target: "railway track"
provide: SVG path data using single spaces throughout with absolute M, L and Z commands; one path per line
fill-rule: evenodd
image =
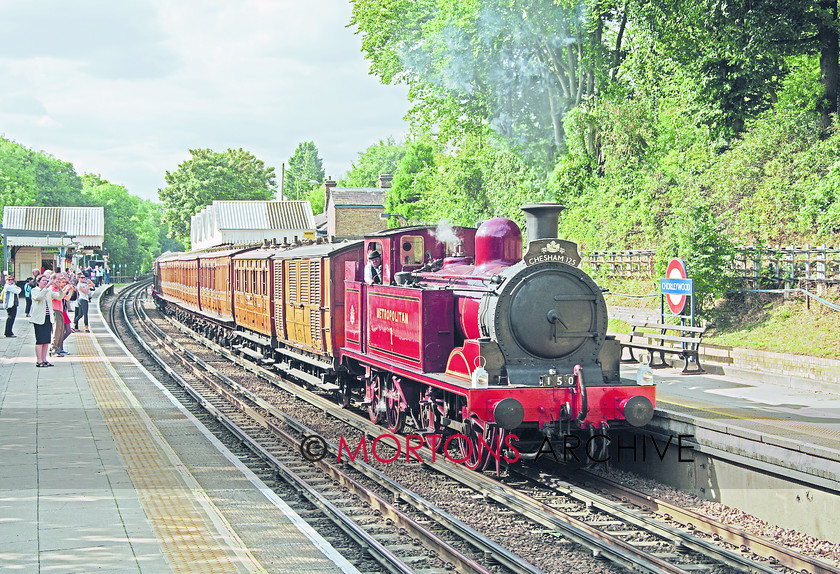
M 431 464 L 432 452 L 422 448 L 419 452 L 425 462 L 457 483 L 453 488 L 469 488 L 478 496 L 499 506 L 501 512 L 524 517 L 539 527 L 535 532 L 572 540 L 590 551 L 593 555 L 632 571 L 645 572 L 784 572 L 839 573 L 838 569 L 732 528 L 721 525 L 702 516 L 588 474 L 585 480 L 607 496 L 539 471 L 535 466 L 522 464 L 503 481 L 471 471 L 437 457 L 437 462 Z M 250 415 L 252 425 L 286 435 L 285 440 L 292 450 L 291 459 L 277 459 L 289 471 L 309 475 L 313 469 L 313 463 L 301 461 L 300 441 L 316 434 L 238 383 L 229 379 L 223 383 L 208 384 L 217 395 L 235 401 L 237 411 Z M 323 439 L 328 455 L 318 463 L 320 472 L 332 475 L 331 480 L 344 484 L 343 469 L 352 466 L 357 472 L 374 481 L 389 494 L 367 501 L 363 507 L 377 509 L 395 523 L 402 524 L 399 513 L 380 505 L 390 498 L 407 503 L 430 520 L 442 520 L 442 527 L 457 534 L 470 528 L 360 460 L 330 471 L 319 466 L 338 454 L 338 445 Z M 219 355 L 240 365 L 267 383 L 278 386 L 370 436 L 377 436 L 382 430 L 324 397 L 278 379 L 276 374 L 204 339 L 181 325 L 169 320 L 173 326 Z M 488 563 L 499 564 L 513 571 L 538 571 L 534 568 L 515 570 L 523 561 L 473 530 L 464 538 Z M 215 370 L 198 360 L 190 367 L 197 376 Z M 438 539 L 424 537 L 418 533 L 410 535 L 423 546 L 434 546 Z M 176 356 L 183 360 L 190 354 L 170 337 L 167 344 L 177 346 Z M 443 567 L 467 568 L 457 562 L 458 558 L 446 557 Z M 690 532 L 669 523 L 675 520 L 690 526 Z M 405 566 L 415 568 L 418 562 L 412 557 Z M 253 449 L 259 453 L 259 439 L 254 439 Z M 168 336 L 160 332 L 155 335 L 165 341 Z M 138 318 L 145 314 L 137 308 Z M 485 568 L 475 561 L 479 571 Z
M 284 427 L 295 428 L 300 436 L 309 436 L 312 432 L 299 422 L 281 412 L 181 346 L 146 319 L 136 303 L 130 309 L 127 304 L 130 297 L 144 288 L 138 288 L 120 298 L 120 304 L 112 307 L 114 313 L 119 312 L 132 335 L 167 373 L 217 420 L 240 440 L 281 478 L 291 485 L 327 518 L 370 555 L 388 572 L 419 572 L 431 574 L 453 571 L 488 574 L 492 571 L 466 555 L 362 482 L 363 474 L 346 470 L 326 459 L 311 461 L 301 457 L 301 441 Z M 458 531 L 461 540 L 478 549 L 481 557 L 489 557 L 506 567 L 502 572 L 539 573 L 538 569 L 451 517 L 445 516 L 447 527 Z M 172 357 L 179 357 L 192 376 L 187 378 L 167 364 Z M 418 503 L 430 509 L 429 516 L 440 515 L 432 504 L 415 495 Z M 132 315 L 138 319 L 144 331 L 143 337 L 131 325 Z M 161 357 L 154 346 L 170 350 L 169 358 Z M 405 491 L 400 485 L 392 484 L 392 491 Z M 369 473 L 383 481 L 372 468 Z

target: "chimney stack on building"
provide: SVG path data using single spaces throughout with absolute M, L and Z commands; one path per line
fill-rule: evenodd
M 378 180 L 378 187 L 381 189 L 387 189 L 391 188 L 393 176 L 392 174 L 380 174 Z
M 326 213 L 328 206 L 331 192 L 331 188 L 336 187 L 336 183 L 330 175 L 324 182 L 325 190 L 325 196 L 324 213 Z

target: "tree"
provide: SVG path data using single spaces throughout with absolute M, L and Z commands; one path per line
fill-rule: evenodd
M 323 183 L 325 174 L 321 159 L 318 155 L 318 150 L 313 141 L 299 143 L 293 155 L 289 160 L 288 168 L 285 173 L 285 180 L 284 191 L 285 199 L 293 200 L 306 199 L 312 188 L 312 182 Z
M 112 264 L 123 264 L 133 272 L 148 268 L 153 257 L 159 253 L 159 246 L 155 230 L 160 220 L 149 216 L 158 214 L 143 205 L 148 203 L 135 196 L 131 196 L 123 186 L 112 184 L 97 174 L 85 174 L 82 179 L 84 184 L 83 193 L 95 204 L 104 207 L 104 233 L 103 248 L 107 249 Z
M 43 152 L 36 152 L 0 136 L 0 204 L 5 205 L 32 206 L 84 206 L 88 204 L 82 193 L 82 183 L 72 164 L 57 159 Z
M 387 192 L 385 208 L 388 213 L 402 214 L 408 219 L 414 219 L 418 214 L 413 204 L 421 197 L 413 185 L 415 179 L 424 169 L 434 168 L 435 164 L 434 150 L 430 143 L 419 141 L 408 143 L 405 152 L 398 165 L 392 181 L 392 186 Z
M 407 144 L 396 144 L 392 137 L 369 146 L 364 152 L 359 153 L 358 165 L 354 163 L 344 178 L 340 179 L 338 183 L 339 187 L 353 187 L 358 188 L 377 187 L 379 174 L 395 174 L 399 163 L 406 153 Z
M 656 33 L 666 54 L 678 60 L 706 84 L 706 103 L 720 102 L 723 115 L 735 134 L 743 131 L 745 118 L 769 107 L 781 80 L 786 73 L 785 58 L 794 55 L 818 54 L 823 90 L 817 107 L 820 114 L 822 127 L 827 128 L 831 122 L 831 114 L 838 112 L 838 84 L 840 73 L 837 0 L 735 0 L 728 2 L 713 0 L 657 0 L 653 2 L 638 2 L 638 14 Z
M 717 220 L 708 204 L 679 209 L 676 215 L 679 219 L 679 223 L 671 227 L 668 237 L 657 252 L 657 266 L 658 276 L 664 276 L 668 261 L 675 256 L 685 260 L 687 269 L 694 282 L 695 296 L 695 309 L 700 317 L 708 317 L 713 302 L 733 287 L 734 281 L 732 272 L 735 249 L 721 221 Z
M 250 153 L 241 149 L 236 150 L 228 149 L 225 153 L 214 152 L 209 149 L 190 150 L 191 158 L 180 164 L 175 172 L 166 172 L 166 187 L 157 191 L 163 206 L 164 223 L 170 226 L 170 235 L 185 244 L 189 244 L 190 218 L 215 200 L 268 200 L 273 198 L 276 190 L 274 168 L 269 167 Z
M 426 0 L 417 2 L 405 0 L 354 0 L 352 22 L 362 36 L 362 50 L 371 62 L 370 70 L 385 83 L 402 82 L 409 85 L 409 96 L 415 105 L 409 113 L 415 123 L 428 131 L 438 131 L 445 142 L 462 141 L 467 135 L 480 136 L 490 127 L 505 141 L 545 168 L 552 165 L 555 154 L 564 150 L 563 118 L 568 110 L 597 95 L 599 84 L 609 79 L 608 69 L 619 62 L 626 15 L 606 0 L 582 3 L 565 0 Z M 605 47 L 608 40 L 616 49 Z

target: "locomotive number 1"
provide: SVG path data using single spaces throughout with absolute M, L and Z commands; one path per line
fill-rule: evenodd
M 389 328 L 390 340 L 391 347 L 392 346 L 394 346 L 393 328 Z

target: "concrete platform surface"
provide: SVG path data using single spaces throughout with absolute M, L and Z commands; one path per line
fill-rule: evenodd
M 0 571 L 41 572 L 356 572 L 355 568 L 263 483 L 170 396 L 143 368 L 134 362 L 106 328 L 95 304 L 91 305 L 91 333 L 74 333 L 65 344 L 68 357 L 50 359 L 54 367 L 36 368 L 33 329 L 21 311 L 14 325 L 15 338 L 0 338 Z

